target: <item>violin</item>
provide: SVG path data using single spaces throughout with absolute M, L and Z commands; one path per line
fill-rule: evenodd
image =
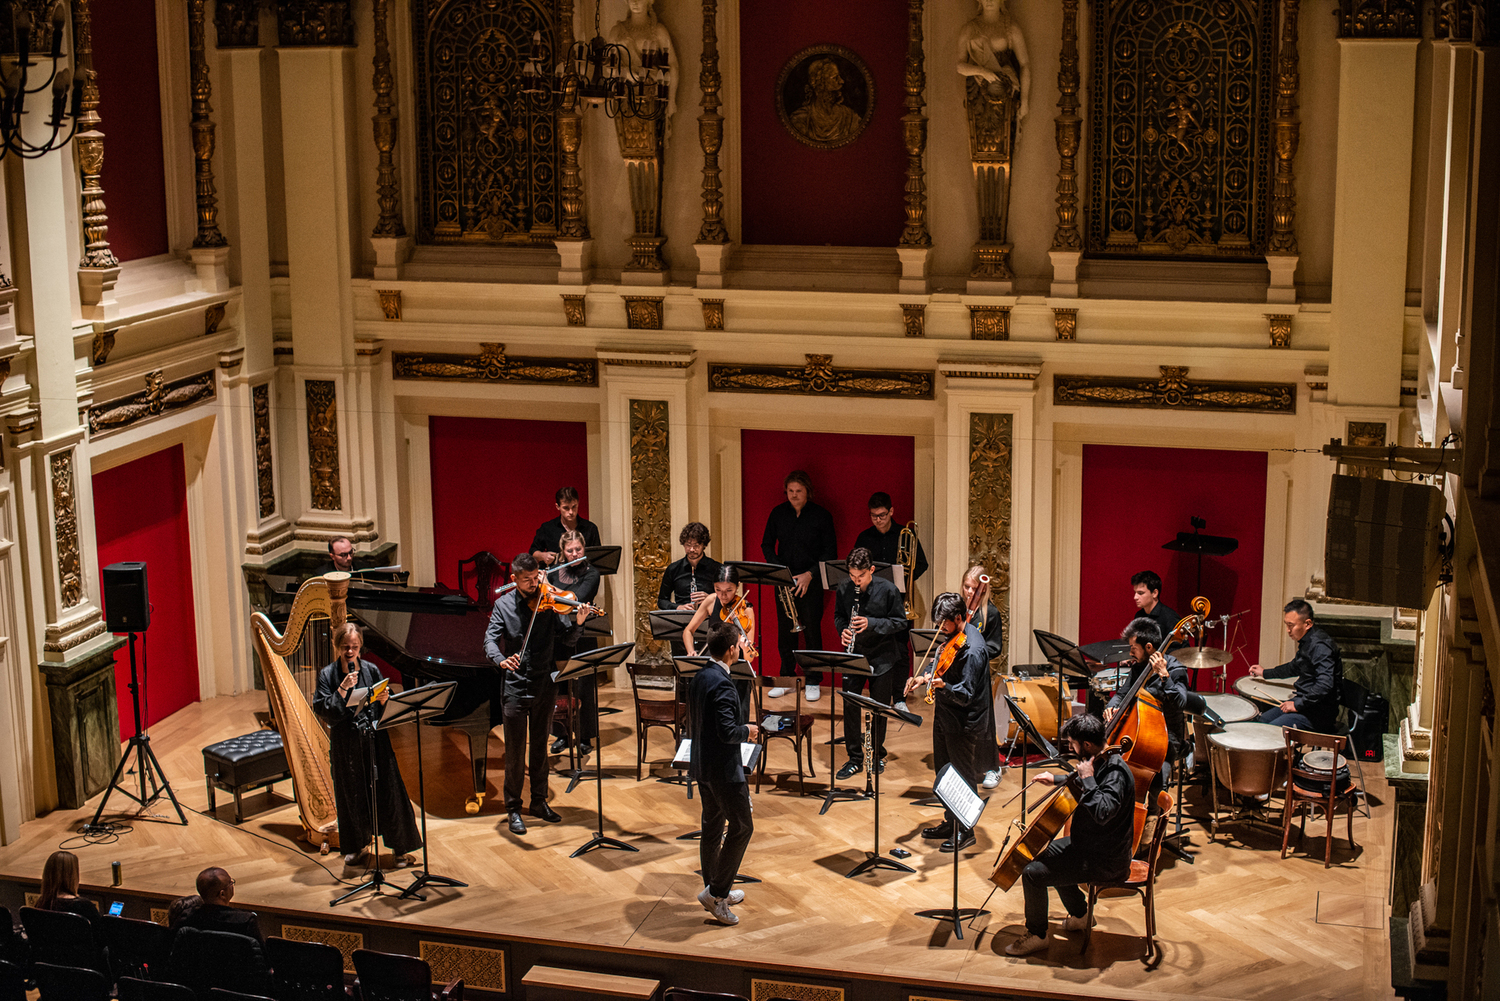
M 936 647 L 937 637 L 934 637 L 935 654 L 932 669 L 925 674 L 927 681 L 927 689 L 923 700 L 929 705 L 935 703 L 935 689 L 932 684 L 933 680 L 941 678 L 952 665 L 958 654 L 966 645 L 967 639 L 965 630 L 961 628 L 943 642 L 941 647 Z
M 532 612 L 550 611 L 565 614 L 583 608 L 593 614 L 602 616 L 604 612 L 596 606 L 579 600 L 574 593 L 553 585 L 544 576 L 539 579 L 538 591 L 526 602 Z
M 758 656 L 758 652 L 750 639 L 754 629 L 754 621 L 753 612 L 744 599 L 744 595 L 739 595 L 733 605 L 720 609 L 721 621 L 729 621 L 731 616 L 741 631 L 744 641 L 743 645 L 746 661 L 755 660 Z

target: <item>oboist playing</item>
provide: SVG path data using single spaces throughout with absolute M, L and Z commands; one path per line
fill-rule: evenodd
M 901 672 L 896 669 L 905 658 L 904 638 L 908 622 L 901 593 L 890 581 L 875 576 L 871 553 L 865 548 L 855 548 L 849 555 L 847 562 L 849 579 L 837 585 L 835 600 L 835 624 L 846 652 L 864 656 L 875 674 L 869 677 L 845 674 L 842 689 L 848 692 L 862 692 L 868 680 L 870 698 L 890 706 Z M 844 717 L 844 739 L 849 760 L 837 773 L 839 779 L 847 779 L 866 767 L 860 724 L 862 713 L 848 710 Z M 885 744 L 886 718 L 877 714 L 873 724 L 874 767 L 884 772 L 886 754 Z
M 938 633 L 924 662 L 905 686 L 905 696 L 926 689 L 925 700 L 934 704 L 933 730 L 934 770 L 940 772 L 950 762 L 971 787 L 978 784 L 988 758 L 986 746 L 994 747 L 994 725 L 990 703 L 988 655 L 981 633 L 968 622 L 968 611 L 961 596 L 950 591 L 936 596 L 931 614 Z M 944 840 L 939 850 L 946 852 L 959 851 L 976 843 L 973 831 L 961 828 L 950 811 L 941 824 L 922 830 L 923 839 Z
M 1342 676 L 1341 653 L 1329 634 L 1314 623 L 1314 613 L 1310 604 L 1303 599 L 1292 599 L 1284 608 L 1283 620 L 1287 633 L 1296 643 L 1296 653 L 1290 662 L 1267 670 L 1258 664 L 1250 666 L 1249 675 L 1259 678 L 1296 678 L 1292 698 L 1263 712 L 1259 722 L 1336 734 Z

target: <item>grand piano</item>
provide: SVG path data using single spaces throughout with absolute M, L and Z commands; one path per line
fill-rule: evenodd
M 501 672 L 484 654 L 484 637 L 491 611 L 466 595 L 441 588 L 417 588 L 356 578 L 349 587 L 348 615 L 365 629 L 364 650 L 398 670 L 406 687 L 433 681 L 454 681 L 458 683 L 447 713 L 428 722 L 432 725 L 452 727 L 464 733 L 469 741 L 473 788 L 464 808 L 472 815 L 480 811 L 486 792 L 488 738 L 493 727 L 501 723 Z M 267 583 L 278 593 L 295 595 L 300 578 L 268 576 Z

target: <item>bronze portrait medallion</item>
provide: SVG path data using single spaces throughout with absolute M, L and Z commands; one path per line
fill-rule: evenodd
M 874 109 L 875 93 L 873 78 L 863 60 L 853 51 L 839 45 L 821 44 L 803 49 L 788 60 L 778 76 L 775 95 L 778 117 L 789 133 L 800 143 L 818 149 L 835 149 L 853 142 L 867 127 Z

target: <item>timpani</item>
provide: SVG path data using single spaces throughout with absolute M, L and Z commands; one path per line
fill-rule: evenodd
M 1235 695 L 1208 693 L 1202 693 L 1201 697 L 1208 708 L 1222 719 L 1225 724 L 1255 721 L 1260 714 L 1261 709 L 1249 700 Z M 1192 718 L 1195 760 L 1201 763 L 1209 760 L 1210 752 L 1207 740 L 1209 733 L 1222 731 L 1220 726 L 1213 724 L 1207 717 L 1194 714 Z
M 1286 779 L 1286 742 L 1282 726 L 1256 722 L 1229 723 L 1223 731 L 1207 734 L 1213 780 L 1213 817 L 1211 825 L 1211 837 L 1219 823 L 1218 791 L 1221 784 L 1233 796 L 1245 797 L 1257 802 L 1268 801 L 1276 790 L 1284 787 Z M 1250 819 L 1260 819 L 1251 814 Z
M 1277 706 L 1293 698 L 1294 683 L 1289 680 L 1255 678 L 1247 675 L 1236 680 L 1233 687 L 1239 695 L 1267 708 Z

